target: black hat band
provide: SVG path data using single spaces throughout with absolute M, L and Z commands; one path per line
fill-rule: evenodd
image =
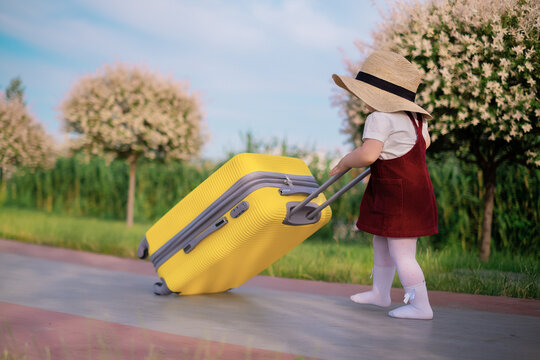
M 361 71 L 356 75 L 356 80 L 364 82 L 380 89 L 388 92 L 403 98 L 412 102 L 415 100 L 416 93 L 402 87 L 367 73 Z

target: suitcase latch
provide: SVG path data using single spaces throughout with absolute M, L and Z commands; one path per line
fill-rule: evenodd
M 288 187 L 283 187 L 279 189 L 279 191 L 280 195 L 285 196 L 300 194 L 309 195 L 313 193 L 313 192 L 318 189 L 316 187 L 298 186 L 286 186 Z
M 232 218 L 236 218 L 243 214 L 244 212 L 248 210 L 249 206 L 249 203 L 246 201 L 241 201 L 243 202 L 239 203 L 236 207 L 231 210 L 230 214 Z

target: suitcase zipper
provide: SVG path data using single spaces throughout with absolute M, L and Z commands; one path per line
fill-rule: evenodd
M 313 176 L 301 175 L 290 175 L 270 172 L 258 171 L 246 175 L 240 179 L 185 227 L 156 251 L 150 258 L 156 270 L 166 261 L 175 254 L 183 249 L 187 253 L 189 252 L 208 235 L 225 225 L 227 220 L 224 215 L 243 199 L 252 192 L 264 187 L 274 187 L 278 188 L 281 195 L 285 196 L 300 193 L 304 193 L 308 195 L 315 191 L 319 186 Z M 226 221 L 216 226 L 222 219 Z

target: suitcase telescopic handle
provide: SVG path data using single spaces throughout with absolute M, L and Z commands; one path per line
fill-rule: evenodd
M 370 169 L 367 169 L 346 185 L 334 194 L 323 203 L 313 210 L 306 215 L 308 219 L 312 219 L 316 217 L 322 210 L 328 206 L 338 198 L 353 187 L 370 174 Z M 309 202 L 315 198 L 350 170 L 351 169 L 337 174 L 333 176 L 322 185 L 315 191 L 310 195 L 304 199 L 301 203 L 294 207 L 290 212 L 290 216 L 299 211 L 306 206 Z

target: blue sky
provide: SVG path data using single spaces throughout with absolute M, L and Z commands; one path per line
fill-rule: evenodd
M 322 151 L 349 150 L 345 135 L 341 134 L 342 122 L 338 108 L 331 106 L 331 96 L 337 90 L 331 79 L 332 73 L 345 73 L 344 54 L 355 60 L 360 56 L 354 45 L 355 40 L 370 41 L 370 34 L 381 18 L 376 6 L 384 6 L 381 1 L 359 0 L 342 1 L 306 0 L 271 1 L 75 0 L 65 1 L 15 0 L 0 0 L 0 87 L 4 89 L 13 77 L 20 76 L 25 86 L 26 100 L 32 113 L 59 142 L 64 141 L 57 106 L 79 77 L 94 72 L 105 63 L 122 62 L 143 65 L 154 71 L 172 75 L 176 79 L 189 81 L 191 90 L 201 93 L 210 140 L 202 152 L 205 158 L 222 159 L 226 151 L 241 150 L 241 133 L 252 132 L 258 139 L 269 140 L 275 137 L 303 147 L 315 147 Z

